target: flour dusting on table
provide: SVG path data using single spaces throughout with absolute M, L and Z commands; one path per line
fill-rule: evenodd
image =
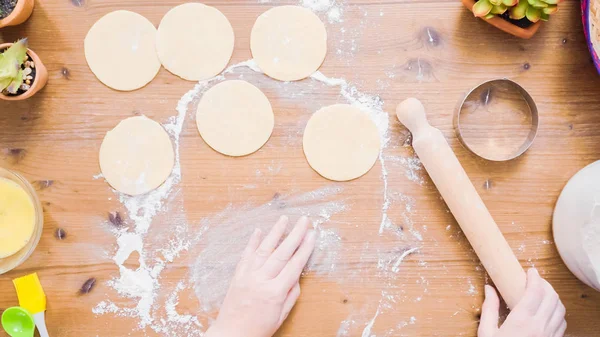
M 184 95 L 177 106 L 177 115 L 171 117 L 164 127 L 170 135 L 173 141 L 175 153 L 175 163 L 172 173 L 160 187 L 146 194 L 138 196 L 129 196 L 115 192 L 126 209 L 129 220 L 124 227 L 113 230 L 117 240 L 117 249 L 113 257 L 114 261 L 119 269 L 119 275 L 107 283 L 122 297 L 131 299 L 138 302 L 134 306 L 121 307 L 110 301 L 102 301 L 92 310 L 96 314 L 102 314 L 111 313 L 120 316 L 138 318 L 138 327 L 142 329 L 148 326 L 158 331 L 161 323 L 156 319 L 155 302 L 161 287 L 160 276 L 165 267 L 183 252 L 187 250 L 192 243 L 192 239 L 185 236 L 188 230 L 185 214 L 177 208 L 169 219 L 171 231 L 163 247 L 155 251 L 147 251 L 144 246 L 144 240 L 156 215 L 165 210 L 165 201 L 178 194 L 176 186 L 181 180 L 180 151 L 180 136 L 187 111 L 187 106 L 197 95 L 200 89 L 198 84 L 194 89 Z M 134 269 L 124 265 L 126 261 L 135 251 L 138 255 L 138 267 Z
M 343 189 L 338 186 L 329 186 L 314 191 L 286 196 L 277 196 L 268 202 L 258 206 L 250 204 L 236 206 L 232 205 L 211 217 L 202 220 L 202 225 L 208 229 L 200 243 L 206 243 L 205 247 L 199 252 L 193 252 L 197 257 L 191 269 L 191 275 L 196 295 L 203 311 L 209 312 L 216 309 L 220 306 L 243 250 L 255 228 L 259 228 L 266 234 L 281 215 L 287 215 L 290 220 L 289 230 L 299 217 L 305 215 L 310 217 L 318 234 L 317 247 L 306 270 L 325 274 L 333 270 L 337 261 L 341 240 L 335 228 L 330 228 L 325 224 L 332 216 L 348 209 L 344 201 L 339 199 Z

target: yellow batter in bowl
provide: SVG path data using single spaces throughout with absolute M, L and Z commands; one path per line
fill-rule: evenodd
M 36 214 L 33 201 L 25 190 L 15 182 L 5 178 L 0 177 L 0 258 L 5 258 L 15 254 L 29 243 L 32 237 L 35 227 Z
M 34 251 L 38 244 L 43 230 L 43 209 L 34 187 L 23 177 L 17 173 L 0 167 L 0 275 L 9 271 L 17 267 L 27 260 Z

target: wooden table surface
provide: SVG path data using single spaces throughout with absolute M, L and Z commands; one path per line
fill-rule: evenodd
M 380 161 L 367 175 L 353 182 L 335 184 L 322 178 L 308 167 L 301 150 L 302 130 L 311 113 L 325 105 L 346 102 L 337 89 L 316 85 L 312 79 L 298 84 L 279 84 L 258 73 L 246 72 L 245 79 L 259 86 L 271 100 L 276 114 L 275 134 L 264 148 L 249 157 L 231 159 L 214 152 L 200 139 L 191 110 L 187 115 L 180 141 L 182 177 L 175 200 L 184 212 L 189 231 L 200 231 L 205 220 L 227 208 L 266 204 L 276 196 L 289 196 L 322 188 L 336 188 L 345 208 L 321 226 L 338 231 L 342 241 L 337 262 L 329 272 L 308 272 L 302 282 L 303 296 L 280 332 L 280 336 L 365 336 L 364 331 L 377 336 L 475 336 L 485 283 L 490 281 L 423 168 L 411 170 L 406 162 L 415 157 L 406 143 L 408 132 L 396 122 L 393 113 L 396 103 L 411 95 L 423 100 L 432 124 L 442 130 L 524 267 L 535 265 L 557 290 L 567 308 L 568 336 L 598 336 L 600 329 L 600 294 L 578 281 L 564 266 L 552 241 L 551 222 L 553 207 L 564 184 L 579 169 L 600 158 L 600 79 L 591 63 L 580 21 L 580 2 L 567 0 L 532 40 L 518 40 L 475 18 L 457 1 L 341 1 L 342 22 L 329 22 L 326 13 L 321 15 L 328 28 L 330 50 L 321 71 L 328 76 L 345 78 L 363 92 L 381 96 L 390 115 L 389 144 L 383 153 L 388 174 L 387 197 L 391 202 L 387 215 L 400 234 L 389 230 L 379 233 L 385 194 Z M 142 113 L 162 123 L 175 114 L 176 103 L 195 84 L 181 80 L 163 69 L 147 87 L 131 93 L 116 92 L 102 85 L 91 73 L 84 58 L 83 41 L 90 26 L 103 15 L 116 9 L 129 9 L 144 15 L 156 25 L 169 9 L 183 1 L 99 0 L 38 0 L 32 17 L 23 25 L 0 30 L 0 43 L 26 36 L 49 70 L 49 82 L 44 90 L 25 102 L 0 102 L 0 166 L 19 171 L 37 186 L 45 211 L 43 236 L 35 253 L 19 268 L 0 277 L 0 311 L 18 303 L 10 280 L 29 272 L 38 272 L 48 296 L 47 322 L 51 336 L 160 336 L 149 327 L 140 331 L 137 319 L 94 314 L 91 309 L 104 299 L 132 308 L 137 301 L 120 296 L 107 283 L 120 273 L 112 259 L 117 239 L 107 223 L 107 212 L 120 211 L 128 222 L 123 206 L 104 180 L 92 178 L 99 173 L 98 150 L 104 135 L 123 118 Z M 451 122 L 457 102 L 473 86 L 485 80 L 507 76 L 524 86 L 537 102 L 541 121 L 538 138 L 525 156 L 511 162 L 495 163 L 483 161 L 460 147 Z M 255 17 L 274 5 L 301 1 L 213 0 L 205 2 L 218 8 L 231 20 L 237 39 L 231 64 L 250 59 L 249 36 Z M 160 298 L 187 276 L 196 256 L 209 242 L 202 241 L 168 265 L 161 277 Z M 174 225 L 167 210 L 156 217 L 146 240 L 146 250 L 161 246 L 160 237 Z M 177 311 L 197 314 L 201 307 L 189 284 L 181 293 Z M 392 274 L 384 265 L 386 256 L 396 260 L 408 248 L 416 248 Z M 79 294 L 79 288 L 91 277 L 98 281 L 89 294 Z M 219 230 L 218 221 L 210 224 L 206 234 Z M 54 236 L 59 227 L 67 234 L 62 241 Z M 175 325 L 170 336 L 183 336 Z M 156 303 L 158 310 L 165 302 L 162 297 Z

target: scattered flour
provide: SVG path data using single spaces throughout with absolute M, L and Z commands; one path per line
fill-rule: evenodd
M 331 8 L 335 5 L 336 0 L 301 0 L 301 2 L 302 6 L 306 7 L 314 11 L 320 12 L 329 10 Z
M 287 215 L 290 219 L 290 229 L 299 216 L 306 215 L 310 217 L 318 234 L 318 239 L 315 251 L 305 270 L 323 274 L 327 274 L 333 271 L 339 258 L 338 252 L 341 246 L 341 238 L 335 229 L 323 228 L 324 224 L 333 215 L 349 209 L 343 200 L 333 200 L 339 199 L 343 188 L 336 186 L 328 186 L 313 191 L 287 196 L 276 196 L 271 201 L 257 206 L 249 204 L 238 206 L 231 205 L 222 211 L 211 217 L 203 219 L 201 224 L 208 229 L 199 244 L 203 247 L 201 251 L 192 253 L 198 256 L 191 269 L 191 281 L 203 311 L 209 312 L 219 307 L 226 293 L 229 281 L 232 277 L 245 245 L 255 228 L 259 228 L 266 234 L 281 215 Z M 223 238 L 228 238 L 224 243 Z
M 381 304 L 377 309 L 372 319 L 368 322 L 363 331 L 361 335 L 361 337 L 371 337 L 371 331 L 376 319 L 379 316 L 381 308 Z
M 468 289 L 466 293 L 473 296 L 478 294 L 478 292 L 473 284 L 471 279 L 469 277 L 468 282 Z
M 301 0 L 300 3 L 303 6 L 310 9 L 315 12 L 319 12 L 326 13 L 328 19 L 330 23 L 335 23 L 342 22 L 343 9 L 341 5 L 337 0 Z
M 329 23 L 335 23 L 342 22 L 343 8 L 339 0 L 297 0 L 298 4 L 315 12 L 320 13 L 326 13 Z M 276 0 L 258 0 L 258 3 L 264 4 L 265 3 L 276 3 Z
M 140 196 L 129 196 L 115 192 L 126 209 L 129 218 L 134 227 L 114 230 L 117 241 L 117 249 L 113 258 L 119 269 L 119 275 L 106 283 L 123 297 L 131 299 L 136 302 L 134 307 L 120 307 L 111 302 L 105 301 L 100 302 L 93 310 L 96 315 L 111 313 L 120 316 L 138 318 L 138 328 L 143 329 L 149 326 L 155 330 L 159 330 L 161 322 L 157 319 L 154 307 L 160 287 L 159 277 L 165 266 L 182 252 L 188 249 L 191 243 L 183 239 L 181 233 L 187 232 L 187 224 L 185 220 L 185 214 L 177 214 L 169 218 L 170 227 L 174 229 L 165 246 L 156 251 L 161 253 L 162 257 L 154 256 L 154 251 L 146 252 L 144 245 L 144 241 L 154 217 L 161 211 L 165 209 L 165 201 L 176 194 L 174 188 L 181 180 L 179 140 L 189 103 L 197 96 L 199 89 L 198 84 L 194 89 L 185 94 L 177 105 L 177 115 L 170 118 L 164 126 L 172 138 L 175 151 L 175 164 L 172 172 L 164 184 L 155 190 Z M 133 252 L 137 252 L 139 265 L 136 269 L 131 269 L 123 264 Z

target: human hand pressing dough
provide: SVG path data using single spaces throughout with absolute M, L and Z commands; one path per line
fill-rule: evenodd
M 565 319 L 565 308 L 558 295 L 550 284 L 540 276 L 536 269 L 532 268 L 527 272 L 527 284 L 524 296 L 508 316 L 503 325 L 498 329 L 499 311 L 499 298 L 494 289 L 489 285 L 485 285 L 485 300 L 482 307 L 482 314 L 477 337 L 562 337 L 567 327 Z
M 205 337 L 231 337 L 243 335 L 245 337 L 271 337 L 280 327 L 295 304 L 300 294 L 299 278 L 315 246 L 316 236 L 314 231 L 309 228 L 309 221 L 307 217 L 302 217 L 287 237 L 281 242 L 287 227 L 288 221 L 287 217 L 281 217 L 267 236 L 262 240 L 259 228 L 253 233 L 238 265 L 227 294 L 216 321 L 207 331 Z

